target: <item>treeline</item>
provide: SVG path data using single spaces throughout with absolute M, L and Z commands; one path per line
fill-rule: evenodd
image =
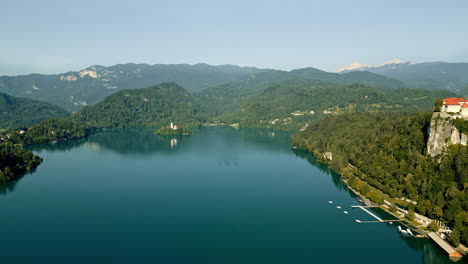
M 55 117 L 44 121 L 41 123 L 30 128 L 31 129 L 24 128 L 25 133 L 18 133 L 18 131 L 11 131 L 8 141 L 13 144 L 29 145 L 47 143 L 55 141 L 61 141 L 81 138 L 86 136 L 93 132 L 95 128 L 87 126 L 85 124 L 76 121 L 71 118 Z
M 430 123 L 431 112 L 411 114 L 400 112 L 374 112 L 372 113 L 346 113 L 329 117 L 325 119 L 311 123 L 307 129 L 296 134 L 293 138 L 293 145 L 315 153 L 318 157 L 322 158 L 325 152 L 332 152 L 332 160 L 328 161 L 332 169 L 340 173 L 348 182 L 351 186 L 359 190 L 377 202 L 383 202 L 382 193 L 393 198 L 406 197 L 417 202 L 416 206 L 409 202 L 408 208 L 434 219 L 440 220 L 454 227 L 451 239 L 454 244 L 468 243 L 468 194 L 468 147 L 457 145 L 450 147 L 447 154 L 436 160 L 426 156 L 426 147 L 427 129 Z M 371 193 L 368 184 L 378 190 Z
M 42 162 L 42 158 L 35 155 L 30 151 L 24 149 L 20 146 L 0 146 L 0 182 L 5 182 L 14 180 L 20 177 L 21 175 L 34 169 Z
M 320 81 L 289 81 L 271 86 L 242 105 L 241 110 L 224 116 L 227 121 L 238 123 L 242 126 L 284 129 L 299 129 L 311 121 L 323 118 L 330 114 L 349 112 L 390 111 L 397 111 L 414 112 L 424 110 L 432 110 L 434 100 L 441 98 L 453 96 L 455 94 L 445 91 L 431 91 L 420 89 L 413 89 L 401 88 L 384 90 L 359 84 L 347 85 L 341 85 Z

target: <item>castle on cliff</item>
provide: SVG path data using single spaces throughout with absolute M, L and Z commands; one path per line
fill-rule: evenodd
M 440 108 L 440 112 L 447 113 L 451 113 L 460 115 L 463 117 L 468 117 L 468 100 L 461 98 L 445 98 L 442 102 L 442 107 Z
M 442 100 L 443 103 L 440 110 L 441 112 L 457 114 L 463 117 L 468 117 L 468 100 L 461 98 L 447 98 Z

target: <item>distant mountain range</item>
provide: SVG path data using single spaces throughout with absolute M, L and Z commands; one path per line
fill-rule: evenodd
M 406 62 L 404 63 L 399 60 L 394 60 L 385 63 L 379 66 L 372 66 L 358 63 L 354 63 L 338 70 L 339 73 L 346 73 L 358 71 L 363 71 L 372 72 L 384 76 L 400 80 L 405 83 L 406 86 L 412 88 L 420 88 L 432 90 L 447 90 L 464 95 L 468 95 L 468 63 L 457 63 L 435 62 L 420 63 L 414 64 L 410 62 Z
M 265 70 L 252 67 L 242 67 L 231 65 L 212 66 L 205 64 L 197 64 L 193 65 L 181 64 L 168 65 L 158 64 L 154 65 L 142 64 L 121 64 L 108 67 L 95 65 L 78 72 L 70 72 L 49 75 L 35 74 L 16 76 L 0 76 L 0 91 L 16 96 L 34 99 L 58 105 L 71 111 L 76 111 L 87 105 L 92 105 L 119 90 L 142 88 L 163 82 L 175 82 L 185 87 L 191 92 L 198 91 L 208 87 L 234 81 Z
M 307 83 L 310 81 L 321 81 L 326 83 L 330 86 L 348 84 L 360 84 L 385 89 L 394 89 L 404 87 L 404 83 L 398 80 L 367 72 L 354 72 L 342 74 L 332 73 L 323 71 L 313 68 L 305 68 L 289 71 L 270 70 L 251 75 L 243 79 L 236 81 L 208 88 L 199 92 L 194 93 L 194 96 L 211 109 L 216 109 L 219 115 L 238 110 L 243 103 L 252 96 L 256 95 L 273 85 L 282 84 L 287 83 L 288 87 L 291 83 L 300 84 Z
M 70 115 L 71 113 L 57 106 L 43 102 L 34 100 L 10 96 L 4 93 L 0 92 L 0 128 L 28 127 L 39 123 L 51 117 L 65 117 Z
M 242 104 L 246 102 L 250 97 L 257 95 L 273 85 L 286 82 L 299 84 L 304 82 L 313 81 L 327 82 L 329 86 L 359 84 L 382 90 L 402 88 L 422 88 L 432 90 L 446 90 L 454 92 L 460 95 L 468 95 L 468 63 L 424 63 L 414 64 L 393 60 L 378 66 L 355 64 L 342 68 L 339 73 L 332 73 L 313 68 L 305 68 L 287 71 L 228 65 L 215 66 L 204 64 L 189 65 L 185 64 L 164 65 L 160 64 L 153 65 L 143 64 L 121 64 L 107 67 L 94 65 L 81 71 L 49 75 L 34 74 L 18 76 L 0 76 L 0 91 L 13 96 L 29 98 L 54 104 L 73 112 L 78 111 L 85 106 L 94 105 L 106 97 L 121 90 L 142 88 L 165 82 L 173 82 L 185 88 L 199 102 L 206 105 L 207 109 L 216 116 L 239 110 Z

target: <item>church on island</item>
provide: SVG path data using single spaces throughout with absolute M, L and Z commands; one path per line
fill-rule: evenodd
M 446 113 L 450 113 L 457 114 L 463 117 L 468 117 L 468 100 L 461 98 L 447 98 L 442 100 L 442 105 L 440 111 Z

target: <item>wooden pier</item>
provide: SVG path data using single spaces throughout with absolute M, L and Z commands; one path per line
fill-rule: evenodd
M 378 223 L 391 222 L 389 223 L 394 222 L 404 221 L 402 220 L 397 219 L 395 220 L 389 220 L 373 221 L 367 221 L 355 220 L 359 223 Z
M 457 251 L 448 243 L 435 233 L 434 232 L 430 232 L 428 235 L 433 241 L 437 243 L 440 247 L 446 251 L 450 258 L 461 258 L 462 256 L 462 254 Z

